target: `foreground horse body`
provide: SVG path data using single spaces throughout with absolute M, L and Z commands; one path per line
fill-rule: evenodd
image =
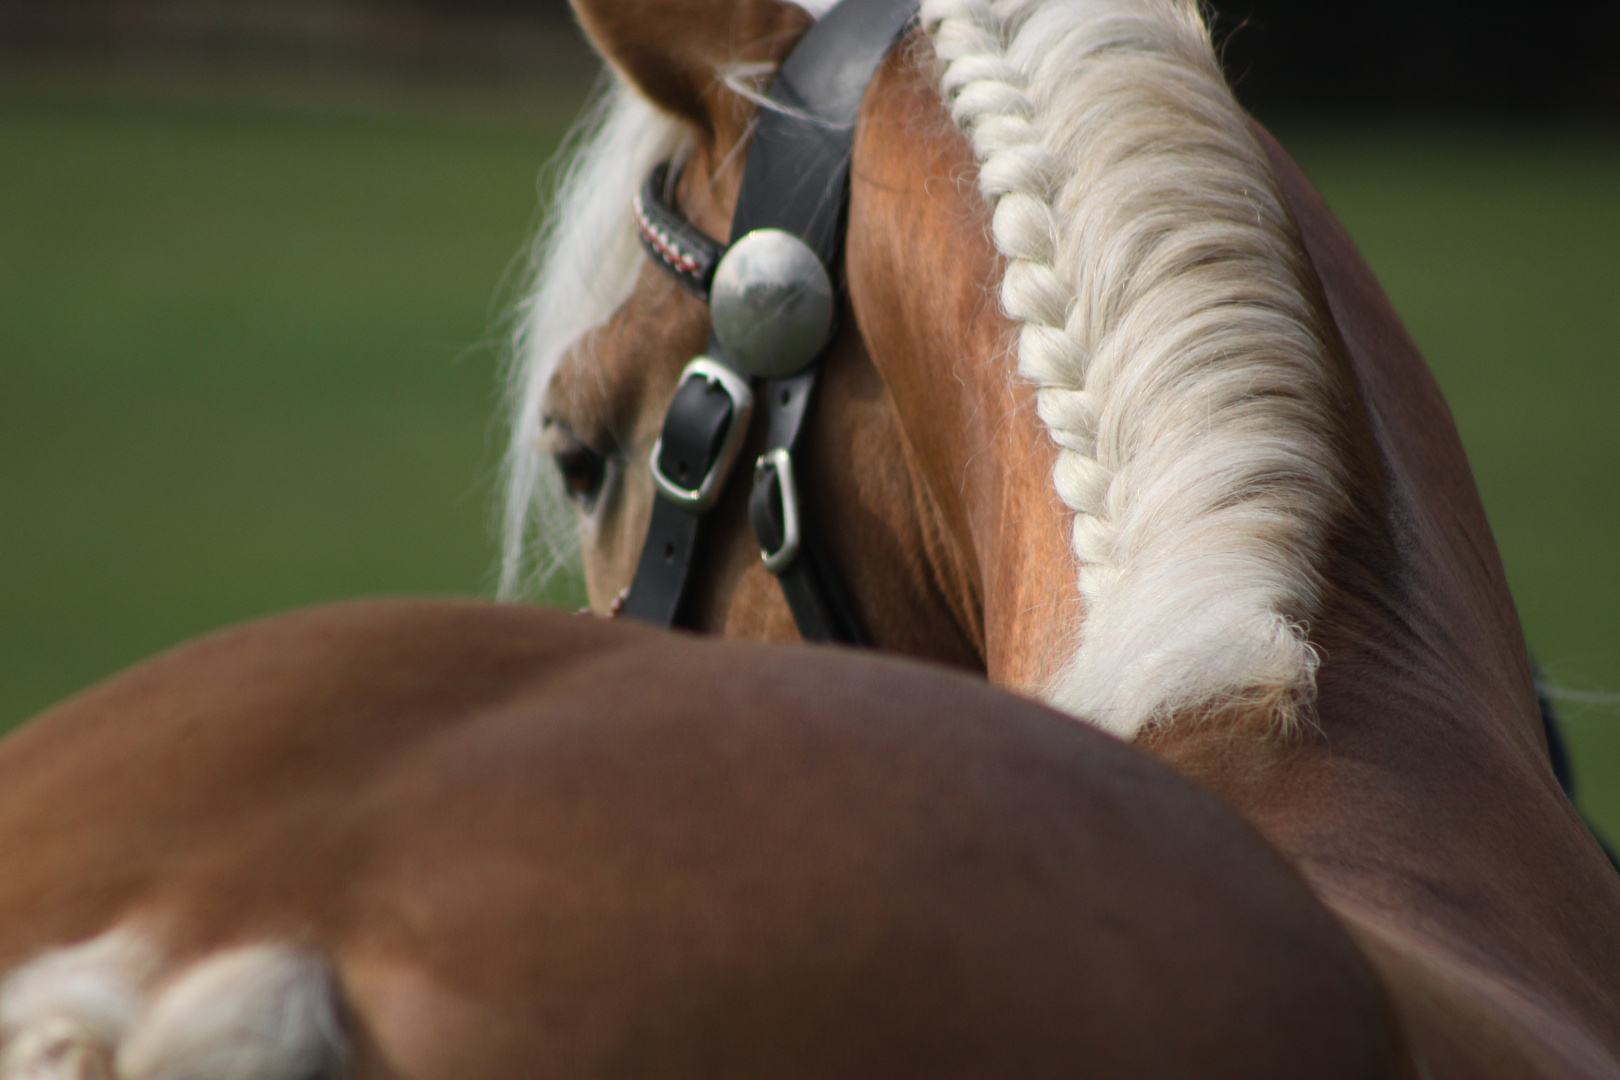
M 192 645 L 74 699 L 0 747 L 0 961 L 14 968 L 46 944 L 85 941 L 14 970 L 0 997 L 6 1079 L 205 1078 L 620 1076 L 1070 1076 L 1080 1061 L 1104 1075 L 1377 1077 L 1400 1071 L 1400 1035 L 1371 971 L 1290 868 L 1219 804 L 1128 747 L 974 680 L 876 658 L 702 642 L 571 616 L 476 604 L 365 604 L 269 621 Z
M 866 94 L 851 173 L 845 317 L 828 359 L 799 484 L 877 645 L 973 670 L 1067 710 L 1068 720 L 973 681 L 868 658 L 709 643 L 517 609 L 420 606 L 344 609 L 267 623 L 188 648 L 76 699 L 0 748 L 0 1028 L 3 1077 L 510 1076 L 518 1073 L 839 1075 L 942 1074 L 1620 1076 L 1620 885 L 1551 776 L 1517 617 L 1458 438 L 1433 381 L 1353 246 L 1287 156 L 1235 108 L 1192 7 L 1166 0 L 933 0 Z M 580 0 L 581 19 L 622 80 L 573 186 L 536 303 L 514 453 L 513 552 L 525 542 L 541 445 L 557 454 L 580 506 L 592 603 L 608 614 L 636 561 L 652 495 L 646 461 L 679 370 L 708 340 L 707 310 L 637 258 L 629 197 L 659 160 L 680 158 L 679 203 L 712 237 L 726 236 L 757 85 L 812 19 L 776 0 Z M 792 640 L 794 623 L 748 534 L 741 490 L 717 508 L 693 621 L 727 635 Z

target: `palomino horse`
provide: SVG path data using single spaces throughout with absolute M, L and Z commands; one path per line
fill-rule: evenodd
M 1368 965 L 1291 869 L 1237 816 L 1137 750 L 970 677 L 868 656 L 686 638 L 559 613 L 475 604 L 388 603 L 342 607 L 268 621 L 194 644 L 81 695 L 0 745 L 0 962 L 14 969 L 0 993 L 5 1080 L 315 1080 L 319 1078 L 717 1077 L 846 1078 L 1104 1075 L 1367 1078 L 1405 1074 L 1395 1018 Z
M 1193 4 L 1182 0 L 925 0 L 919 27 L 888 59 L 863 98 L 850 169 L 844 318 L 825 358 L 798 486 L 870 639 L 881 647 L 975 669 L 1139 745 L 1233 806 L 1295 865 L 1375 966 L 1399 1013 L 1421 1076 L 1620 1076 L 1620 883 L 1551 774 L 1522 633 L 1459 437 L 1433 379 L 1356 249 L 1291 158 L 1235 105 Z M 606 614 L 630 582 L 655 495 L 647 464 L 679 371 L 709 338 L 708 309 L 638 255 L 625 205 L 657 162 L 676 162 L 679 206 L 709 237 L 726 237 L 759 85 L 815 16 L 772 0 L 578 0 L 580 17 L 621 81 L 567 186 L 533 306 L 517 400 L 508 582 L 521 583 L 533 518 L 547 518 L 540 449 L 553 453 L 577 508 L 592 606 Z M 795 624 L 746 527 L 745 493 L 732 489 L 715 510 L 689 622 L 728 635 L 791 640 Z
M 480 605 L 369 605 L 273 620 L 185 648 L 73 700 L 0 746 L 0 1075 L 6 1080 L 621 1075 L 1617 1076 L 1620 1046 L 1620 888 L 1547 769 L 1523 641 L 1445 405 L 1353 249 L 1292 165 L 1232 104 L 1194 11 L 1170 0 L 933 0 L 868 91 L 856 135 L 847 239 L 847 311 L 829 357 L 799 481 L 875 644 L 977 670 L 1140 745 L 1134 747 L 977 681 L 870 656 L 692 639 L 588 619 Z M 679 157 L 681 205 L 712 236 L 725 235 L 758 85 L 811 18 L 775 0 L 589 0 L 579 13 L 622 80 L 575 176 L 536 300 L 514 463 L 513 537 L 525 536 L 543 439 L 580 506 L 591 595 L 605 613 L 628 581 L 653 497 L 646 461 L 679 370 L 707 338 L 707 310 L 637 259 L 630 198 L 654 164 Z M 717 507 L 692 621 L 739 637 L 792 638 L 794 622 L 747 539 L 740 493 Z

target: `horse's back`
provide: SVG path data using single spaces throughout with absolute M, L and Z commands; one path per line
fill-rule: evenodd
M 55 938 L 85 933 L 134 896 L 173 880 L 186 864 L 269 831 L 303 813 L 327 822 L 339 820 L 356 795 L 424 744 L 447 736 L 566 666 L 570 657 L 593 648 L 592 626 L 582 620 L 566 637 L 550 621 L 530 619 L 517 609 L 398 602 L 319 609 L 232 629 L 175 650 L 78 695 L 0 743 L 0 858 L 11 870 L 0 882 L 0 960 L 16 959 L 15 935 Z M 114 878 L 98 889 L 75 888 L 68 903 L 60 892 L 64 871 L 103 866 Z
M 44 950 L 0 1010 L 14 1037 L 57 970 L 120 969 L 136 1001 L 118 1053 L 134 1075 L 207 1039 L 183 1029 L 197 1002 L 239 1000 L 236 1010 L 275 1008 L 314 1016 L 329 978 L 345 1056 L 356 1075 L 495 1076 L 551 1071 L 598 1075 L 1071 1074 L 1075 1067 L 1204 1075 L 1381 1075 L 1400 1050 L 1381 992 L 1354 948 L 1290 870 L 1234 815 L 1142 754 L 1033 704 L 939 670 L 839 652 L 705 642 L 572 616 L 485 605 L 416 603 L 335 607 L 256 624 L 189 646 L 89 691 L 0 745 L 0 950 L 9 965 Z M 278 1044 L 285 1061 L 321 1060 L 316 1042 Z M 50 950 L 103 934 L 53 968 Z M 128 938 L 145 940 L 142 963 L 129 961 Z

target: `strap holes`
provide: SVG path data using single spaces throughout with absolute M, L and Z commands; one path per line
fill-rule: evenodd
M 780 402 L 783 407 L 785 407 L 791 403 L 792 391 L 788 389 L 783 389 L 781 393 Z
M 664 550 L 664 558 L 666 562 L 673 562 L 676 554 L 676 545 L 672 542 L 666 542 Z

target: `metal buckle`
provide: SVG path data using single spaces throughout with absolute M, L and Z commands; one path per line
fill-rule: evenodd
M 775 552 L 761 550 L 761 557 L 767 569 L 775 575 L 781 575 L 792 565 L 800 550 L 801 532 L 798 501 L 790 452 L 785 448 L 778 448 L 761 456 L 756 463 L 756 484 L 761 473 L 767 470 L 774 470 L 778 479 L 782 509 L 782 543 Z
M 711 386 L 719 385 L 731 400 L 731 418 L 717 455 L 699 484 L 693 488 L 684 487 L 664 474 L 659 463 L 662 450 L 662 435 L 652 449 L 650 465 L 654 485 L 664 497 L 691 512 L 700 513 L 708 510 L 717 502 L 725 480 L 746 435 L 753 408 L 753 395 L 747 382 L 727 367 L 707 357 L 699 356 L 686 366 L 677 385 L 678 389 L 695 377 L 705 378 Z

